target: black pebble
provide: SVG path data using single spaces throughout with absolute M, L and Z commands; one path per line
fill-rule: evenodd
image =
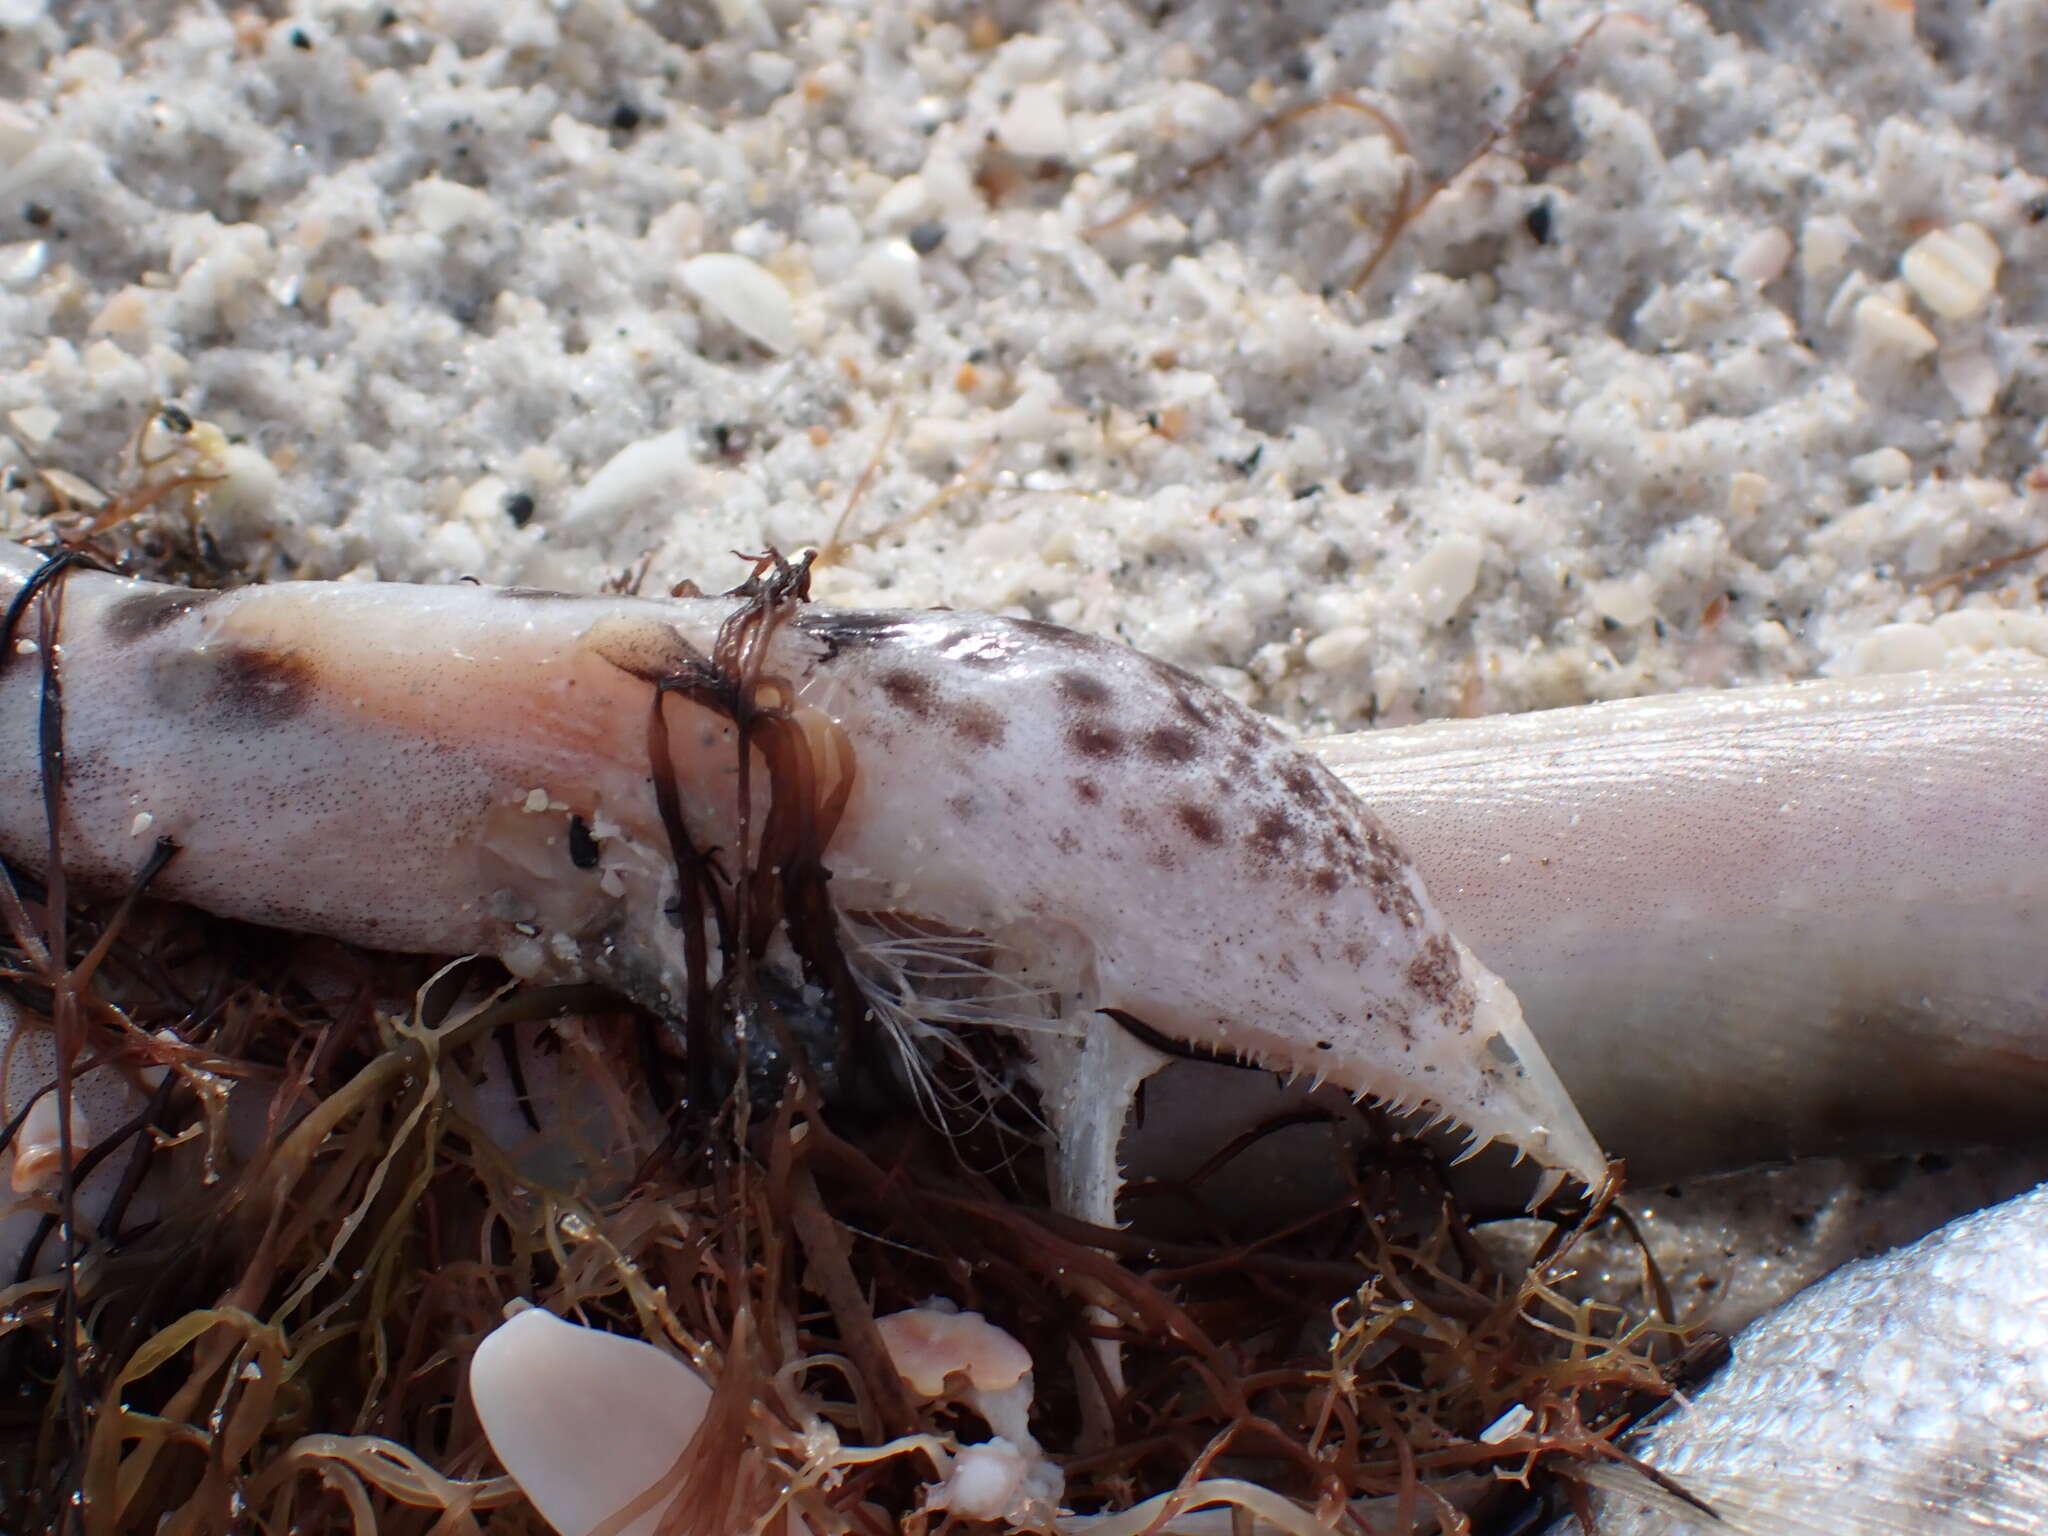
M 572 816 L 569 827 L 568 846 L 571 859 L 576 868 L 588 870 L 598 866 L 600 856 L 598 846 L 588 825 L 581 816 Z

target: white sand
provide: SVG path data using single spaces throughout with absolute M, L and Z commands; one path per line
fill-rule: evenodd
M 228 557 L 260 573 L 593 585 L 648 558 L 646 589 L 739 579 L 731 551 L 824 542 L 871 459 L 878 469 L 818 590 L 832 601 L 1008 609 L 1120 635 L 1307 729 L 1525 708 L 1699 685 L 2048 653 L 2033 560 L 1961 590 L 1920 591 L 1932 579 L 2048 537 L 2040 416 L 2048 397 L 2048 182 L 2023 166 L 2048 164 L 2048 0 L 1643 2 L 1607 23 L 1534 103 L 1524 129 L 1454 179 L 1357 293 L 1348 286 L 1412 186 L 1444 179 L 1570 48 L 1600 7 L 1421 0 L 1377 6 L 1177 5 L 802 6 L 792 1 L 305 0 L 277 22 L 189 3 L 0 4 L 0 418 L 35 461 L 117 485 L 122 445 L 155 402 L 175 402 L 246 440 L 234 483 L 207 516 Z M 1333 106 L 1241 143 L 1260 121 L 1345 93 L 1401 125 L 1411 156 L 1366 113 Z M 1158 192 L 1149 209 L 1092 239 L 1086 231 Z M 10 510 L 42 509 L 17 472 Z
M 648 585 L 738 579 L 729 551 L 822 542 L 878 449 L 846 562 L 819 583 L 832 600 L 998 607 L 1121 634 L 1306 727 L 1505 709 L 2048 644 L 2026 568 L 1964 600 L 1994 617 L 1900 632 L 1957 602 L 1915 592 L 1928 579 L 2048 534 L 2048 492 L 2027 490 L 2039 444 L 2048 183 L 2017 166 L 2048 148 L 2039 99 L 2048 4 L 1902 6 L 1863 0 L 1700 7 L 1653 2 L 1610 20 L 1535 104 L 1526 128 L 1435 200 L 1360 293 L 1346 290 L 1411 179 L 1444 178 L 1570 47 L 1598 6 L 1401 3 L 1343 15 L 1197 0 L 1154 21 L 1129 8 L 566 3 L 302 4 L 276 23 L 196 6 L 6 3 L 0 164 L 0 414 L 40 459 L 105 482 L 148 403 L 172 400 L 246 438 L 278 474 L 213 517 L 228 552 L 274 573 L 592 584 L 652 554 Z M 1921 232 L 1973 222 L 2003 257 L 1979 311 L 1947 320 L 1896 281 L 1902 255 Z M 736 251 L 772 272 L 771 353 L 693 291 L 691 258 Z M 1231 150 L 1258 121 L 1344 91 L 1403 126 L 1412 159 L 1358 111 L 1325 109 Z M 1083 232 L 1163 188 L 1152 209 L 1091 241 Z M 1180 187 L 1177 172 L 1222 151 L 1227 163 Z

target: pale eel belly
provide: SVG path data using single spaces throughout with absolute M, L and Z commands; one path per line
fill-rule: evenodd
M 1796 1157 L 1929 1149 L 2048 1138 L 2048 673 L 2048 669 L 1965 674 L 1919 673 L 1686 695 L 1330 738 L 1316 750 L 1378 812 L 1415 859 L 1453 928 L 1516 992 L 1533 1029 L 1605 1147 L 1628 1161 L 1634 1183 Z

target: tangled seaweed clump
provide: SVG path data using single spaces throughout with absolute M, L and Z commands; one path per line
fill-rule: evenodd
M 157 1082 L 147 1118 L 80 1149 L 72 1191 L 105 1159 L 128 1165 L 122 1196 L 64 1258 L 49 1230 L 0 1305 L 9 1394 L 0 1431 L 0 1522 L 13 1531 L 407 1531 L 546 1530 L 494 1464 L 465 1389 L 468 1356 L 515 1299 L 678 1351 L 718 1385 L 670 1530 L 745 1531 L 787 1500 L 819 1532 L 917 1529 L 928 1437 L 980 1439 L 983 1427 L 909 1398 L 879 1345 L 874 1318 L 939 1295 L 1000 1323 L 1038 1364 L 1037 1434 L 1063 1465 L 1069 1509 L 1144 1512 L 1095 1527 L 1135 1533 L 1194 1503 L 1233 1502 L 1288 1530 L 1468 1529 L 1473 1498 L 1560 1458 L 1603 1455 L 1618 1424 L 1657 1395 L 1671 1334 L 1566 1302 L 1553 1279 L 1568 1231 L 1525 1273 L 1497 1270 L 1425 1163 L 1396 1149 L 1359 1177 L 1348 1200 L 1276 1239 L 1161 1242 L 1080 1227 L 1045 1212 L 1034 1161 L 998 1118 L 954 1138 L 918 1117 L 827 1114 L 799 1080 L 764 1114 L 693 1116 L 680 1093 L 687 1074 L 651 1022 L 583 989 L 513 989 L 485 963 L 459 963 L 422 980 L 416 965 L 142 905 L 104 920 L 79 913 L 68 924 L 73 999 L 81 1068 L 110 1063 Z M 62 991 L 17 944 L 11 994 L 48 1017 Z M 18 913 L 38 932 L 46 893 L 17 873 Z M 1375 1525 L 1343 1513 L 1373 1497 L 1394 1501 Z M 1119 1345 L 1121 1391 L 1091 1343 Z

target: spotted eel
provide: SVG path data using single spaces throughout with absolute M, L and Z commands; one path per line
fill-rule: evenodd
M 804 603 L 805 568 L 770 560 L 734 595 L 661 601 L 477 587 L 308 582 L 196 592 L 73 567 L 36 584 L 41 556 L 10 546 L 0 564 L 13 629 L 0 689 L 0 851 L 33 867 L 58 859 L 75 889 L 123 890 L 160 840 L 173 850 L 151 892 L 226 915 L 394 950 L 494 954 L 525 978 L 601 980 L 681 1024 L 699 1052 L 763 1008 L 758 972 L 834 997 L 852 1028 L 879 1018 L 914 1055 L 929 1024 L 1017 1026 L 1036 1059 L 1064 1205 L 1099 1220 L 1114 1217 L 1116 1135 L 1138 1083 L 1175 1051 L 1246 1061 L 1438 1115 L 1589 1184 L 1606 1163 L 1504 987 L 1455 937 L 1386 829 L 1322 763 L 1210 685 L 1117 644 L 1044 624 L 967 613 L 837 611 Z M 43 789 L 59 784 L 54 838 Z

